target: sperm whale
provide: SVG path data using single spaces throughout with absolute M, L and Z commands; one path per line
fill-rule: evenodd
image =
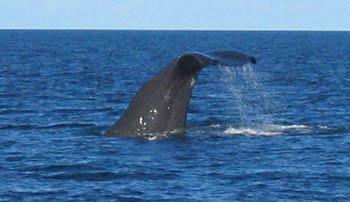
M 235 51 L 216 51 L 204 53 L 194 52 L 184 54 L 174 59 L 163 69 L 150 80 L 142 86 L 133 98 L 127 109 L 117 122 L 112 125 L 104 134 L 108 136 L 144 136 L 149 134 L 185 129 L 186 125 L 188 105 L 196 79 L 200 72 L 204 67 L 221 65 L 232 66 L 241 66 L 248 63 L 255 64 L 257 60 L 253 57 L 243 53 Z

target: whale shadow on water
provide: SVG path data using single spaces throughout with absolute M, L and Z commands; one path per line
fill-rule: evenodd
M 107 136 L 142 137 L 150 140 L 164 137 L 175 136 L 185 136 L 188 105 L 196 79 L 202 69 L 208 66 L 218 66 L 222 65 L 229 66 L 242 66 L 246 64 L 255 64 L 257 59 L 246 54 L 234 51 L 213 51 L 215 52 L 201 53 L 195 52 L 182 55 L 172 60 L 169 64 L 150 80 L 141 87 L 132 100 L 127 109 L 118 121 L 109 128 L 104 134 Z

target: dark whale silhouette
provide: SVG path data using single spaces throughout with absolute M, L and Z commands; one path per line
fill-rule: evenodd
M 213 51 L 215 52 L 201 53 L 195 52 L 182 55 L 172 61 L 152 79 L 144 84 L 136 94 L 125 112 L 119 120 L 106 131 L 105 135 L 112 136 L 145 136 L 157 133 L 170 132 L 179 129 L 185 129 L 186 125 L 188 103 L 191 96 L 195 81 L 201 69 L 207 66 L 218 65 L 237 66 L 241 66 L 247 63 L 255 64 L 257 60 L 253 57 L 236 51 Z

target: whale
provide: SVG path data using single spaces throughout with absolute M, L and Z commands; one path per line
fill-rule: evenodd
M 196 80 L 199 74 L 204 67 L 213 66 L 242 66 L 248 63 L 252 64 L 256 64 L 255 57 L 236 51 L 229 51 L 224 50 L 220 51 L 214 51 L 202 53 L 200 52 L 192 52 L 183 54 L 172 60 L 158 73 L 141 87 L 135 95 L 125 111 L 122 115 L 105 133 L 106 136 L 116 136 L 143 137 L 153 134 L 165 133 L 164 134 L 182 131 L 186 130 L 187 112 L 189 103 Z

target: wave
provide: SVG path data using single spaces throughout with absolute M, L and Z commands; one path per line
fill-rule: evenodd
M 59 195 L 68 193 L 67 191 L 63 189 L 49 188 L 42 187 L 26 188 L 18 186 L 17 186 L 8 192 L 11 193 L 12 193 L 16 195 L 20 194 L 24 194 L 32 196 L 34 195 L 37 196 L 41 195 L 45 196 L 50 195 Z
M 56 123 L 48 125 L 39 125 L 23 124 L 13 125 L 15 124 L 0 125 L 0 130 L 6 130 L 13 129 L 22 130 L 41 129 L 54 129 L 67 128 L 86 127 L 97 127 L 97 125 L 93 123 L 78 122 L 74 123 L 68 122 L 64 122 L 60 123 Z
M 66 122 L 68 123 L 62 122 L 64 123 L 57 123 L 49 125 L 44 126 L 40 126 L 39 128 L 44 129 L 52 129 L 69 128 L 82 127 L 86 127 L 97 126 L 96 124 L 90 123 L 86 123 L 80 122 L 74 123 Z
M 0 109 L 0 114 L 6 115 L 13 114 L 23 114 L 30 113 L 34 113 L 38 112 L 36 110 L 24 109 Z
M 159 173 L 137 172 L 131 173 L 127 172 L 123 172 L 101 171 L 82 171 L 80 172 L 67 172 L 51 173 L 42 175 L 42 177 L 49 179 L 62 180 L 66 180 L 89 181 L 110 181 L 124 179 L 130 180 L 141 179 L 145 179 L 160 180 L 169 179 L 169 180 L 177 178 L 178 176 L 177 174 L 169 173 Z

